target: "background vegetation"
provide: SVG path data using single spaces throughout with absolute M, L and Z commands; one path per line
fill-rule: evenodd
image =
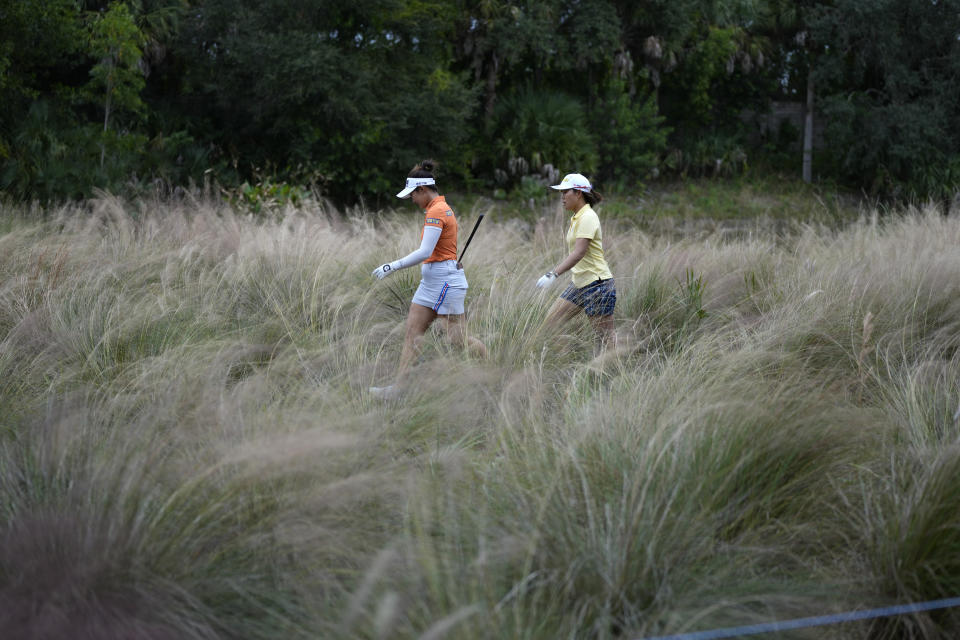
M 523 220 L 481 201 L 460 217 L 490 214 L 468 257 L 470 329 L 490 347 L 489 359 L 477 362 L 431 336 L 398 401 L 378 402 L 365 390 L 390 379 L 402 340 L 405 308 L 417 278 L 412 269 L 373 285 L 371 267 L 417 243 L 413 214 L 337 209 L 308 200 L 299 208 L 277 204 L 258 217 L 198 192 L 174 200 L 127 202 L 108 196 L 52 210 L 6 206 L 0 214 L 0 631 L 2 637 L 191 638 L 630 638 L 952 596 L 960 590 L 960 350 L 960 222 L 935 210 L 860 214 L 797 191 L 776 207 L 808 212 L 805 223 L 764 216 L 731 227 L 694 219 L 698 198 L 737 199 L 760 210 L 769 202 L 740 189 L 726 194 L 703 188 L 695 198 L 663 198 L 649 218 L 605 216 L 605 245 L 617 279 L 619 348 L 594 354 L 589 326 L 575 325 L 566 335 L 544 335 L 539 325 L 557 291 L 535 296 L 535 278 L 562 254 L 562 214 L 554 201 Z M 960 629 L 956 609 L 815 630 L 783 637 L 953 638 Z M 656 226 L 681 211 L 686 223 Z
M 521 193 L 561 171 L 581 170 L 606 187 L 629 191 L 657 177 L 734 176 L 753 166 L 799 175 L 801 133 L 795 125 L 763 130 L 757 121 L 776 99 L 803 102 L 811 89 L 825 134 L 814 160 L 814 178 L 894 199 L 951 198 L 960 182 L 960 0 L 649 0 L 359 0 L 347 3 L 331 0 L 90 0 L 0 1 L 0 189 L 14 199 L 53 201 L 90 196 L 96 187 L 134 195 L 153 191 L 156 181 L 178 187 L 209 178 L 249 197 L 282 194 L 295 200 L 311 189 L 342 204 L 364 200 L 374 207 L 395 192 L 397 178 L 423 157 L 434 156 L 445 165 L 447 185 L 462 189 Z
M 631 638 L 953 596 L 960 592 L 960 221 L 939 214 L 960 185 L 960 0 L 454 0 L 45 0 L 0 0 L 0 636 L 15 638 Z M 491 350 L 488 360 L 475 361 L 431 335 L 398 400 L 377 402 L 366 389 L 390 380 L 401 345 L 405 312 L 418 277 L 412 269 L 373 284 L 370 269 L 416 245 L 418 226 L 410 215 L 390 209 L 399 176 L 428 155 L 442 161 L 444 186 L 466 227 L 481 211 L 490 214 L 469 255 L 469 327 Z M 596 354 L 589 325 L 549 336 L 540 324 L 557 290 L 539 296 L 532 284 L 563 252 L 563 215 L 544 185 L 573 169 L 590 174 L 611 196 L 603 204 L 605 248 L 618 282 L 617 349 Z M 960 629 L 953 609 L 821 629 L 795 638 L 954 638 Z M 774 101 L 805 101 L 810 95 L 825 128 L 814 157 L 815 185 L 800 183 L 800 129 L 760 126 Z M 850 186 L 879 204 L 858 210 L 833 189 Z M 891 201 L 934 202 L 920 211 Z

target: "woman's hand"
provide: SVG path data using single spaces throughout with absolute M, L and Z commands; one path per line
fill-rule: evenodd
M 384 264 L 376 268 L 371 274 L 375 279 L 381 280 L 393 273 L 401 268 L 401 261 L 398 260 L 391 263 Z
M 537 289 L 542 289 L 549 286 L 553 284 L 557 277 L 556 273 L 550 271 L 544 275 L 539 278 L 536 284 Z

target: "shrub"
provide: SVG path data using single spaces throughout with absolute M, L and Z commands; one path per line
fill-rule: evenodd
M 556 167 L 560 173 L 576 172 L 590 174 L 598 167 L 594 139 L 587 126 L 585 110 L 577 99 L 559 92 L 538 90 L 528 87 L 506 96 L 498 103 L 490 137 L 493 141 L 493 164 L 501 179 L 511 186 L 520 182 L 524 176 L 542 175 L 545 167 L 549 173 Z
M 657 167 L 659 154 L 665 149 L 668 129 L 663 126 L 664 118 L 657 113 L 657 107 L 653 98 L 641 99 L 630 96 L 622 82 L 618 81 L 613 83 L 591 114 L 591 124 L 598 143 L 599 161 L 599 175 L 606 184 L 614 184 L 621 188 L 634 187 L 648 177 Z

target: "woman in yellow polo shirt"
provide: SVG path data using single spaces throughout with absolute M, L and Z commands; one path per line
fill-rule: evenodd
M 542 289 L 552 284 L 560 274 L 571 271 L 572 282 L 550 309 L 546 321 L 548 325 L 556 326 L 571 320 L 583 310 L 591 321 L 602 346 L 613 346 L 615 342 L 613 314 L 616 301 L 616 292 L 612 275 L 604 256 L 599 218 L 591 207 L 601 201 L 602 196 L 593 189 L 588 179 L 583 174 L 567 174 L 560 183 L 551 188 L 561 191 L 564 210 L 573 212 L 566 237 L 569 253 L 562 261 L 538 280 L 535 287 Z

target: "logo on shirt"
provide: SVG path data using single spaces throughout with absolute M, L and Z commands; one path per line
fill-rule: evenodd
M 447 210 L 445 215 L 448 216 L 452 216 L 453 214 L 452 210 Z
M 429 218 L 429 217 L 425 219 L 425 224 L 441 224 L 441 221 L 437 218 Z

